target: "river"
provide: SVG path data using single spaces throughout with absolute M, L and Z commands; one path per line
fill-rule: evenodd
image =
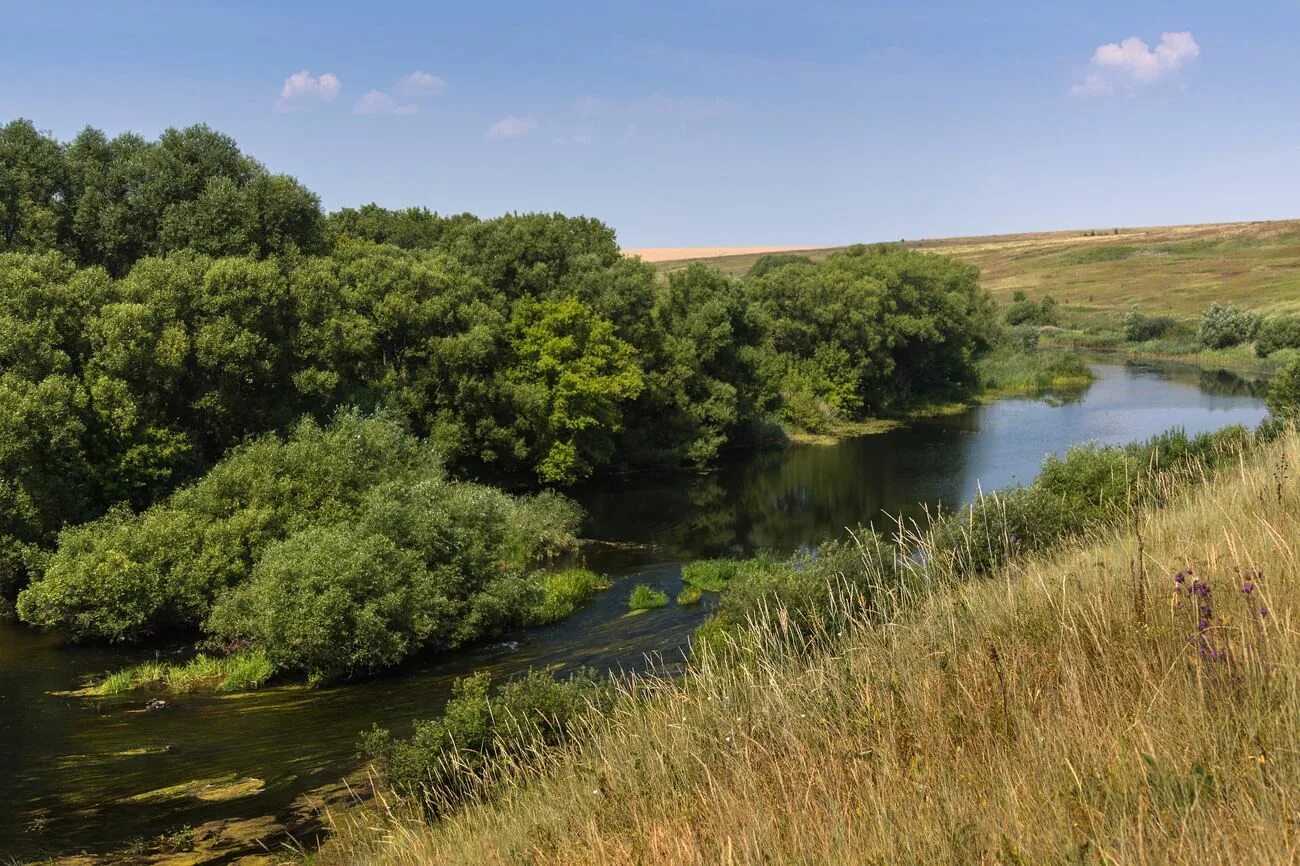
M 1258 383 L 1188 368 L 1108 364 L 1095 367 L 1098 378 L 1087 390 L 1067 396 L 1005 400 L 835 445 L 808 445 L 733 457 L 714 473 L 635 476 L 574 492 L 588 512 L 583 536 L 600 541 L 584 548 L 589 566 L 612 576 L 615 585 L 567 621 L 444 657 L 419 658 L 386 677 L 327 689 L 275 688 L 243 695 L 178 697 L 163 711 L 148 712 L 140 696 L 92 700 L 55 694 L 78 687 L 88 676 L 152 657 L 157 650 L 63 646 L 58 639 L 0 621 L 0 854 L 22 859 L 78 851 L 102 851 L 217 819 L 279 814 L 305 791 L 338 780 L 355 767 L 357 734 L 375 723 L 402 733 L 413 719 L 438 715 L 455 678 L 483 668 L 503 677 L 535 667 L 640 667 L 649 653 L 671 664 L 680 661 L 688 635 L 706 613 L 707 605 L 626 615 L 625 600 L 632 585 L 646 582 L 676 595 L 682 561 L 724 553 L 792 552 L 840 535 L 844 529 L 895 516 L 920 517 L 922 507 L 967 503 L 979 492 L 1031 481 L 1046 454 L 1086 440 L 1125 444 L 1177 426 L 1195 434 L 1233 424 L 1256 425 L 1265 415 Z M 246 779 L 263 780 L 261 792 L 220 803 L 187 795 L 143 798 L 139 795 L 200 779 Z

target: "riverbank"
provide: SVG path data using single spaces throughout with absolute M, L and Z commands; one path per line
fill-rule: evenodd
M 724 664 L 700 664 L 679 681 L 642 684 L 659 696 L 593 730 L 591 737 L 501 785 L 499 797 L 435 824 L 402 814 L 342 816 L 333 823 L 335 838 L 314 861 L 322 864 L 844 862 L 1207 862 L 1290 863 L 1300 854 L 1290 794 L 1300 786 L 1300 760 L 1291 747 L 1300 709 L 1300 557 L 1291 540 L 1300 535 L 1300 438 L 1289 432 L 1246 464 L 1225 470 L 1194 497 L 1185 496 L 1104 539 L 1011 565 L 990 580 L 960 585 L 924 600 L 884 627 L 860 616 L 828 650 L 807 657 L 782 642 L 779 612 L 749 653 Z

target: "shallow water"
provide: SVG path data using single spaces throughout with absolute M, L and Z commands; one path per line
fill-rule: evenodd
M 332 782 L 354 767 L 357 735 L 373 724 L 404 732 L 413 719 L 439 714 L 454 678 L 482 668 L 504 676 L 539 667 L 639 668 L 649 653 L 670 664 L 680 662 L 687 637 L 705 614 L 705 605 L 688 611 L 675 606 L 628 616 L 623 605 L 632 585 L 646 582 L 676 595 L 684 559 L 765 549 L 785 554 L 843 534 L 844 528 L 899 517 L 920 517 L 923 506 L 960 506 L 979 492 L 1031 481 L 1045 455 L 1087 440 L 1125 444 L 1179 426 L 1194 434 L 1234 424 L 1256 425 L 1265 415 L 1258 385 L 1233 376 L 1173 367 L 1099 365 L 1093 386 L 1067 398 L 1007 400 L 831 446 L 797 446 L 769 453 L 736 455 L 715 473 L 641 475 L 574 493 L 589 512 L 583 535 L 619 545 L 587 545 L 588 564 L 614 577 L 614 588 L 562 623 L 442 658 L 419 659 L 391 675 L 367 682 L 327 689 L 274 689 L 246 695 L 177 697 L 161 712 L 146 712 L 141 697 L 95 700 L 55 696 L 53 692 L 76 688 L 87 676 L 153 656 L 153 651 L 71 647 L 12 624 L 0 622 L 0 855 L 22 858 L 81 850 L 103 850 L 218 818 L 279 814 L 303 791 Z M 262 793 L 223 803 L 183 796 L 153 801 L 129 798 L 194 780 L 251 777 L 267 782 Z

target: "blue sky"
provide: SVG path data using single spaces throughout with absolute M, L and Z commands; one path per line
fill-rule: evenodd
M 823 2 L 500 2 L 496 3 L 92 2 L 4 3 L 0 6 L 0 120 L 22 116 L 66 139 L 84 125 L 155 135 L 167 126 L 204 122 L 229 134 L 272 169 L 297 175 L 332 208 L 375 201 L 387 206 L 423 205 L 442 212 L 560 211 L 598 216 L 615 226 L 624 245 L 819 244 L 1022 230 L 1300 217 L 1300 1 L 1221 2 Z

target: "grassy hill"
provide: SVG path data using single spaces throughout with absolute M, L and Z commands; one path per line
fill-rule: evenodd
M 1281 221 L 1072 231 L 911 241 L 904 245 L 954 256 L 981 268 L 983 284 L 1001 301 L 1021 289 L 1033 297 L 1049 293 L 1064 305 L 1078 309 L 1121 311 L 1135 303 L 1152 312 L 1189 316 L 1198 314 L 1211 302 L 1238 302 L 1268 313 L 1300 310 L 1300 221 Z M 743 274 L 763 253 L 751 253 L 660 261 L 656 265 L 667 273 L 701 259 L 731 275 Z M 824 248 L 801 251 L 816 260 L 841 248 Z
M 640 685 L 656 696 L 595 725 L 579 742 L 508 776 L 495 797 L 432 825 L 399 810 L 341 818 L 336 839 L 316 859 L 323 864 L 680 864 L 837 863 L 1018 864 L 1280 864 L 1300 862 L 1300 756 L 1293 733 L 1300 728 L 1300 482 L 1300 438 L 1293 431 L 1191 493 L 1171 484 L 1168 504 L 1114 533 L 1011 565 L 993 579 L 960 584 L 914 604 L 888 624 L 851 624 L 829 650 L 810 654 L 785 644 L 779 611 L 763 629 L 754 652 L 728 664 L 699 664 L 680 679 Z

